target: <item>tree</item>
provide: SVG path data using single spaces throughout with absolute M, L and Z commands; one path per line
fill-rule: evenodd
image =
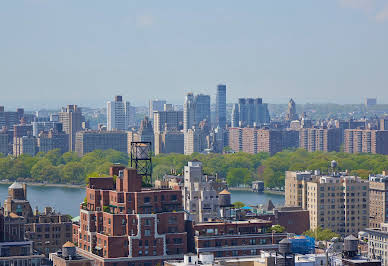
M 241 184 L 246 184 L 251 181 L 251 175 L 248 169 L 246 168 L 230 168 L 227 174 L 227 178 L 226 178 L 228 185 L 233 186 L 237 186 Z
M 79 184 L 84 182 L 85 178 L 85 170 L 82 164 L 78 162 L 68 162 L 63 168 L 63 173 L 64 181 L 67 183 L 75 183 Z
M 237 201 L 233 203 L 233 206 L 236 208 L 243 208 L 245 205 L 243 202 Z
M 275 232 L 276 233 L 283 233 L 285 231 L 285 227 L 284 227 L 280 225 L 273 225 L 271 228 L 271 230 Z
M 323 241 L 328 241 L 335 237 L 339 237 L 340 236 L 336 233 L 335 233 L 329 229 L 323 229 L 320 227 L 311 230 L 311 229 L 303 233 L 303 235 L 309 236 L 315 238 L 316 240 Z
M 56 167 L 51 164 L 49 160 L 45 159 L 41 159 L 32 167 L 31 171 L 31 175 L 36 181 L 43 182 L 52 182 L 50 183 L 61 181 L 61 172 Z

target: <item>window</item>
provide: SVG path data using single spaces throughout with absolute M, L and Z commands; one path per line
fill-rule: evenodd
M 151 236 L 151 230 L 147 229 L 145 229 L 144 234 L 146 236 Z
M 144 197 L 144 203 L 150 203 L 150 197 Z
M 151 220 L 149 219 L 145 219 L 145 224 L 146 226 L 150 226 L 151 224 Z

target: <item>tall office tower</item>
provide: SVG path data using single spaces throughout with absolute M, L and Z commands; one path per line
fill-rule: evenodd
M 78 105 L 69 105 L 65 108 L 62 108 L 62 111 L 58 113 L 59 122 L 61 122 L 63 126 L 63 131 L 68 134 L 69 134 L 69 151 L 75 151 L 75 140 L 76 134 L 77 132 L 82 130 L 82 124 L 84 121 L 84 117 L 83 117 L 81 109 L 76 106 Z
M 198 125 L 201 121 L 205 120 L 209 122 L 210 124 L 211 120 L 210 106 L 210 95 L 199 94 L 197 95 L 196 95 L 194 99 L 195 117 L 195 124 Z
M 165 130 L 166 129 L 170 131 L 174 131 L 174 130 L 178 131 L 182 129 L 183 127 L 183 111 L 176 111 L 170 110 L 172 111 L 155 111 L 153 114 L 153 119 L 154 131 L 155 133 L 159 133 Z
M 226 126 L 226 85 L 220 84 L 217 86 L 216 101 L 216 123 L 215 127 L 225 128 Z
M 110 168 L 110 177 L 90 178 L 86 191 L 86 202 L 80 206 L 80 224 L 73 224 L 73 242 L 78 244 L 78 253 L 95 261 L 93 265 L 161 265 L 163 260 L 174 259 L 181 259 L 187 251 L 187 234 L 185 230 L 184 213 L 181 190 L 142 188 L 142 176 L 138 174 L 136 169 L 115 165 Z
M 127 131 L 129 127 L 131 127 L 135 126 L 136 122 L 136 109 L 135 107 L 131 105 L 129 101 L 126 101 L 125 104 L 125 113 L 126 125 L 126 129 Z
M 119 151 L 123 153 L 127 153 L 128 146 L 127 142 L 128 140 L 126 132 L 120 131 L 93 131 L 83 131 L 77 132 L 76 137 L 76 146 L 75 150 L 80 157 L 86 154 L 95 150 L 106 150 L 111 149 Z
M 239 114 L 239 126 L 243 127 L 247 127 L 258 126 L 262 124 L 270 123 L 270 117 L 267 104 L 262 102 L 261 98 L 252 99 L 254 98 L 240 98 L 238 101 L 238 112 L 234 112 Z
M 195 109 L 194 98 L 193 93 L 187 93 L 184 104 L 184 129 L 185 131 L 192 128 L 194 125 L 195 127 Z
M 310 152 L 318 151 L 322 151 L 327 152 L 335 151 L 339 152 L 341 143 L 341 130 L 337 128 L 303 128 L 299 130 L 299 147 L 304 149 Z
M 147 116 L 141 122 L 140 128 L 137 134 L 138 134 L 139 141 L 147 142 L 151 142 L 152 144 L 152 151 L 154 151 L 154 132 L 152 127 L 152 123 Z
M 152 120 L 153 116 L 153 113 L 156 111 L 163 111 L 164 109 L 164 105 L 166 104 L 166 100 L 162 100 L 156 99 L 154 100 L 149 100 L 149 116 Z
M 347 176 L 334 173 L 328 176 L 314 175 L 310 172 L 297 172 L 287 171 L 285 182 L 285 201 L 286 206 L 301 207 L 310 211 L 310 228 L 315 229 L 318 227 L 329 229 L 343 236 L 357 233 L 368 227 L 369 211 L 369 182 L 355 176 Z
M 344 138 L 344 152 L 351 153 L 365 153 L 384 154 L 388 154 L 388 130 L 373 130 L 351 129 L 345 129 Z
M 298 115 L 296 113 L 296 106 L 294 100 L 291 98 L 288 104 L 288 108 L 287 113 L 285 118 L 287 122 L 288 121 L 298 120 Z
M 239 105 L 237 104 L 233 104 L 232 112 L 231 117 L 231 127 L 239 127 L 239 116 L 240 118 L 239 111 Z
M 108 131 L 117 130 L 124 130 L 122 131 L 128 130 L 128 126 L 133 126 L 135 121 L 135 108 L 131 106 L 128 101 L 124 103 L 122 100 L 122 96 L 115 96 L 115 101 L 107 101 L 107 127 Z
M 211 181 L 208 176 L 204 175 L 202 169 L 202 163 L 196 160 L 188 162 L 188 165 L 184 167 L 184 191 L 183 189 L 184 207 L 185 211 L 189 212 L 191 217 L 195 223 L 204 222 L 209 221 L 215 218 L 220 217 L 220 212 L 218 196 L 218 192 L 213 184 L 214 182 Z

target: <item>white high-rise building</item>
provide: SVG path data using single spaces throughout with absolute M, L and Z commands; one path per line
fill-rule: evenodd
M 122 96 L 115 96 L 115 101 L 107 101 L 107 127 L 108 131 L 117 130 L 128 130 L 128 127 L 133 125 L 135 121 L 135 108 L 130 105 L 130 102 L 122 102 Z

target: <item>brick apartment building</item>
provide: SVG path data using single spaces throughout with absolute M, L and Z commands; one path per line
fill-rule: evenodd
M 195 252 L 198 254 L 210 252 L 214 254 L 215 257 L 239 257 L 259 255 L 261 250 L 277 250 L 279 241 L 287 237 L 287 234 L 279 233 L 272 233 L 271 228 L 273 222 L 259 219 L 251 219 L 253 220 L 241 221 L 217 222 L 201 223 L 194 225 L 193 228 L 195 248 Z
M 373 130 L 351 129 L 346 129 L 344 135 L 344 151 L 348 153 L 363 153 L 384 154 L 388 154 L 388 130 Z
M 272 155 L 283 150 L 284 149 L 291 148 L 291 146 L 296 147 L 296 141 L 292 141 L 291 138 L 295 139 L 295 134 L 289 133 L 290 132 L 274 129 L 262 129 L 250 128 L 229 128 L 229 146 L 232 150 L 236 152 L 240 152 L 240 151 L 249 153 L 254 154 L 261 152 L 267 152 Z
M 46 207 L 45 212 L 40 214 L 37 209 L 33 212 L 29 202 L 27 199 L 27 189 L 26 184 L 23 184 L 15 182 L 8 189 L 8 197 L 4 203 L 4 216 L 10 216 L 15 215 L 23 218 L 25 225 L 25 238 L 31 241 L 34 249 L 48 256 L 49 252 L 54 252 L 61 248 L 64 243 L 72 239 L 72 223 L 69 216 L 54 212 L 50 207 Z
M 180 190 L 170 190 L 142 188 L 142 177 L 138 175 L 136 169 L 130 169 L 120 166 L 114 166 L 109 170 L 112 177 L 100 178 L 90 178 L 86 193 L 86 201 L 80 205 L 80 224 L 73 224 L 73 241 L 78 247 L 78 253 L 83 256 L 94 260 L 96 265 L 161 265 L 163 260 L 183 258 L 183 254 L 187 252 L 187 234 L 185 228 L 182 194 Z M 117 176 L 116 181 L 112 176 Z
M 341 130 L 338 128 L 303 128 L 299 130 L 299 147 L 304 149 L 310 152 L 319 151 L 328 152 L 335 151 L 339 152 L 340 150 L 342 136 L 341 138 Z

